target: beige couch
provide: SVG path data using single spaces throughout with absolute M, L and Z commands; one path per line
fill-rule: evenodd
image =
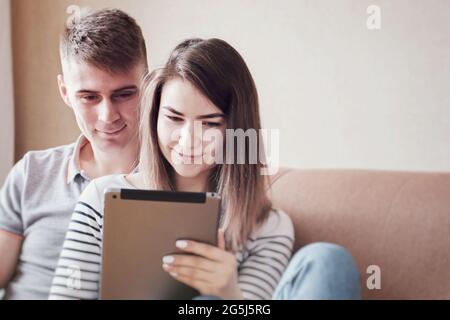
M 352 253 L 360 269 L 364 299 L 450 299 L 450 173 L 430 173 L 347 170 L 312 170 L 282 169 L 273 179 L 271 192 L 274 206 L 282 209 L 292 217 L 295 225 L 296 239 L 296 249 L 311 242 L 322 241 L 333 242 L 344 246 Z M 368 289 L 366 283 L 368 276 L 367 267 L 371 265 L 378 265 L 381 271 L 381 289 Z

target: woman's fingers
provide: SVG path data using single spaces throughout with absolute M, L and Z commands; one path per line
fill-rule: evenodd
M 187 285 L 196 289 L 203 294 L 211 294 L 219 296 L 227 296 L 234 297 L 237 287 L 237 265 L 235 256 L 231 253 L 225 250 L 225 244 L 224 233 L 219 230 L 218 237 L 218 241 L 219 247 L 194 241 L 186 240 L 178 240 L 175 245 L 187 254 L 174 254 L 163 257 L 163 269 L 171 275 L 175 279 Z
M 165 264 L 163 264 L 163 269 L 171 275 L 172 277 L 176 278 L 180 277 L 196 279 L 196 280 L 208 282 L 211 280 L 211 273 L 208 272 L 204 270 L 198 268 L 185 266 L 177 266 Z
M 163 264 L 163 269 L 171 275 L 174 279 L 187 285 L 197 290 L 202 294 L 205 294 L 210 291 L 211 285 L 213 281 L 212 276 L 213 274 L 204 270 L 193 267 L 179 266 L 175 266 Z
M 165 264 L 172 266 L 177 266 L 194 267 L 206 271 L 213 272 L 217 267 L 216 262 L 209 260 L 199 256 L 192 255 L 176 254 L 172 254 L 174 255 L 164 256 L 162 261 L 164 265 Z
M 186 252 L 192 253 L 206 258 L 214 261 L 221 262 L 229 258 L 229 254 L 225 250 L 212 245 L 207 244 L 194 241 L 184 240 L 176 240 L 176 246 Z
M 207 294 L 209 286 L 209 282 L 208 282 L 194 278 L 173 273 L 171 276 L 178 281 L 183 283 L 190 287 L 195 289 L 199 291 L 202 294 Z

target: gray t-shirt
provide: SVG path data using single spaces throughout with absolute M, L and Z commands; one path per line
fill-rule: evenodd
M 81 135 L 76 143 L 40 151 L 30 151 L 13 168 L 0 191 L 0 229 L 21 235 L 24 239 L 15 274 L 8 284 L 5 289 L 4 299 L 47 299 L 55 269 L 69 223 L 76 201 L 90 180 L 79 168 L 79 151 L 88 141 Z

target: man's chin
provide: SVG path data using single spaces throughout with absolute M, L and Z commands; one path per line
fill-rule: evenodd
M 130 143 L 130 139 L 122 138 L 123 137 L 117 138 L 110 138 L 96 137 L 94 140 L 95 147 L 101 150 L 102 152 L 107 153 L 115 153 L 119 151 L 123 151 Z

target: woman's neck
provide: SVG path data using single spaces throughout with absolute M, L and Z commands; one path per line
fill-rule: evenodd
M 194 178 L 183 177 L 179 175 L 176 172 L 174 177 L 176 186 L 175 187 L 177 191 L 192 192 L 207 192 L 208 190 L 208 172 L 205 172 Z
M 175 187 L 176 191 L 193 192 L 208 192 L 209 186 L 208 180 L 209 174 L 208 172 L 205 173 L 198 176 L 199 177 L 191 178 L 183 177 L 175 173 L 174 175 L 175 181 Z M 136 188 L 144 189 L 145 187 L 144 178 L 142 173 L 135 173 L 133 174 L 128 174 L 125 178 L 128 182 Z

